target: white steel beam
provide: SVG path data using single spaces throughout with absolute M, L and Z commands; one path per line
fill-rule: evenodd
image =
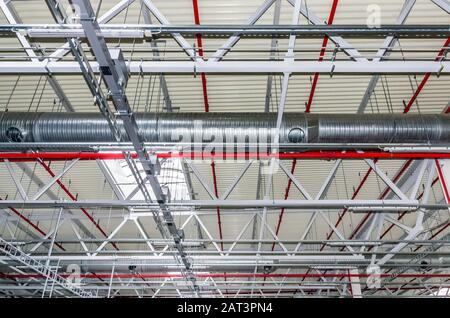
M 432 2 L 438 6 L 443 10 L 450 14 L 450 2 L 447 0 L 432 0 Z
M 261 200 L 218 200 L 204 200 L 176 201 L 168 202 L 166 205 L 172 208 L 184 208 L 188 207 L 211 208 L 219 207 L 228 208 L 256 208 L 260 207 L 277 208 L 282 208 L 280 207 L 303 209 L 307 210 L 312 209 L 336 209 L 345 208 L 375 210 L 387 212 L 397 212 L 403 210 L 407 210 L 414 211 L 420 208 L 424 207 L 430 210 L 435 210 L 447 208 L 450 204 L 424 204 L 416 200 L 382 200 L 378 199 L 372 200 L 298 200 L 294 199 L 290 200 L 265 199 Z M 72 201 L 62 200 L 6 200 L 0 200 L 0 208 L 14 207 L 33 208 L 38 209 L 60 207 L 70 208 L 81 207 L 115 207 L 119 208 L 128 207 L 134 207 L 153 208 L 159 205 L 155 202 L 147 202 L 144 200 L 107 200 L 101 199 Z
M 380 77 L 379 75 L 373 75 L 364 94 L 358 109 L 358 113 L 364 113 L 371 96 L 375 89 Z M 389 50 L 396 42 L 396 37 L 390 36 L 385 39 L 382 46 L 378 51 L 373 61 L 381 61 L 383 57 L 387 57 L 390 53 Z M 396 24 L 400 25 L 404 24 L 416 1 L 417 0 L 407 0 L 404 4 L 400 13 L 396 20 Z
M 174 39 L 192 60 L 196 60 L 201 61 L 202 59 L 203 58 L 199 57 L 195 50 L 189 43 L 181 34 L 177 33 L 173 33 L 172 36 Z M 170 25 L 170 23 L 168 19 L 164 16 L 154 4 L 152 1 L 148 0 L 143 0 L 143 2 L 151 13 L 152 13 L 161 24 L 166 25 Z
M 374 161 L 369 159 L 365 159 L 364 161 L 369 165 L 376 174 L 376 175 L 380 177 L 385 184 L 396 194 L 399 198 L 404 200 L 408 200 L 408 197 L 401 191 L 399 187 L 397 187 L 393 181 L 389 178 L 387 176 L 378 166 Z
M 135 0 L 121 0 L 119 2 L 106 12 L 100 17 L 98 19 L 98 23 L 101 24 L 108 23 L 118 15 L 124 10 L 128 8 L 131 4 L 133 4 Z
M 450 160 L 446 159 L 442 159 L 444 160 L 436 160 L 436 163 L 438 170 L 440 184 L 443 192 L 445 201 L 450 204 L 450 192 L 449 194 L 450 188 Z
M 356 61 L 367 61 L 367 59 L 362 56 L 357 50 L 352 48 L 353 47 L 340 36 L 331 36 L 330 39 L 333 42 L 345 52 L 349 56 Z M 324 22 L 310 10 L 308 8 L 303 2 L 300 8 L 300 12 L 311 24 L 316 25 L 324 25 Z M 293 6 L 295 6 L 295 0 L 286 0 Z
M 135 1 L 136 0 L 122 0 L 104 14 L 100 17 L 97 20 L 99 24 L 106 24 Z M 62 58 L 67 54 L 70 52 L 70 44 L 67 42 L 62 46 L 58 49 L 53 52 L 50 56 L 53 60 L 57 60 Z
M 266 91 L 265 104 L 265 109 L 264 107 L 265 112 L 269 112 L 270 110 L 270 105 L 272 94 L 273 79 L 273 75 L 270 74 L 267 79 Z M 275 4 L 273 21 L 273 25 L 277 25 L 279 24 L 281 9 L 281 0 L 277 0 Z M 274 60 L 275 59 L 276 49 L 278 46 L 278 39 L 274 37 L 271 41 L 270 54 L 270 60 Z
M 74 108 L 61 87 L 59 83 L 51 74 L 52 73 L 47 72 L 47 80 L 50 85 L 53 89 L 58 98 L 65 109 L 69 112 L 73 112 Z M 11 1 L 0 0 L 0 7 L 5 16 L 10 24 L 16 24 L 20 22 L 20 17 L 16 16 L 14 9 L 12 5 Z M 21 45 L 25 50 L 25 52 L 31 61 L 40 63 L 38 57 L 33 49 L 31 44 L 28 40 L 25 35 L 21 34 L 20 32 L 16 32 L 17 39 L 18 39 Z
M 18 162 L 17 165 L 30 179 L 31 181 L 39 187 L 40 187 L 45 184 L 44 183 L 40 178 L 26 163 Z M 83 233 L 89 238 L 93 238 L 95 237 L 79 219 L 74 219 L 74 222 Z M 48 190 L 47 190 L 46 194 L 50 199 L 54 200 L 58 200 L 60 198 L 50 189 Z M 69 209 L 67 212 L 73 217 L 74 213 L 74 212 Z
M 247 171 L 250 167 L 254 161 L 255 160 L 249 160 L 244 166 L 244 167 L 241 171 L 236 177 L 232 184 L 229 187 L 222 195 L 220 198 L 220 199 L 224 200 L 228 198 L 228 197 L 237 185 Z
M 216 199 L 216 195 L 215 194 L 208 184 L 208 183 L 198 170 L 196 166 L 191 162 L 186 160 L 186 162 L 187 164 L 194 174 L 194 175 L 200 183 L 211 199 Z
M 125 224 L 128 220 L 127 218 L 124 218 L 119 224 L 111 233 L 107 238 L 96 250 L 96 252 L 92 255 L 95 256 L 110 242 L 110 241 L 118 232 Z
M 354 268 L 349 270 L 350 278 L 350 284 L 353 298 L 362 298 L 361 285 L 359 276 L 355 276 L 359 274 L 359 272 L 357 268 Z
M 5 160 L 4 162 L 8 172 L 16 187 L 20 195 L 24 200 L 28 200 L 28 197 L 19 179 L 18 179 L 16 174 L 12 166 L 8 160 Z
M 75 165 L 78 160 L 79 159 L 74 159 L 65 167 L 46 184 L 39 189 L 34 195 L 31 200 L 36 200 L 38 199 L 60 179 Z
M 229 51 L 240 39 L 240 36 L 237 34 L 230 37 L 223 46 L 214 53 L 208 60 L 210 62 L 216 62 L 221 60 Z M 265 0 L 264 2 L 256 11 L 247 21 L 247 25 L 254 25 L 264 14 L 272 5 L 276 0 Z
M 386 74 L 398 75 L 407 74 L 423 74 L 428 73 L 446 75 L 450 74 L 450 61 L 436 62 L 411 60 L 407 61 L 354 62 L 348 61 L 321 62 L 313 61 L 233 61 L 211 62 L 198 62 L 186 61 L 182 62 L 172 61 L 134 61 L 127 63 L 130 74 L 151 74 L 158 73 L 181 74 L 194 74 L 198 73 L 217 74 L 282 74 L 286 73 L 297 74 L 306 74 L 315 73 L 351 75 Z M 54 74 L 82 74 L 78 62 L 50 62 L 46 64 L 39 62 L 0 62 L 0 74 L 28 74 L 32 75 L 47 74 L 49 71 Z M 89 62 L 90 66 L 95 73 L 99 73 L 99 66 L 97 62 Z
M 417 212 L 415 224 L 411 231 L 407 235 L 402 238 L 405 241 L 411 241 L 416 239 L 419 234 L 423 232 L 423 226 L 424 212 L 422 208 Z M 402 242 L 397 244 L 390 250 L 391 254 L 388 254 L 382 257 L 377 263 L 379 266 L 384 264 L 388 261 L 393 257 L 394 257 L 395 253 L 400 251 L 407 246 L 408 246 L 408 242 Z M 428 202 L 436 169 L 435 170 L 432 165 L 430 169 L 426 183 L 423 196 L 423 202 Z

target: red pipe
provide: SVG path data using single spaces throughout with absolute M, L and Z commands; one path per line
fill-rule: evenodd
M 81 207 L 80 208 L 80 209 L 85 215 L 94 225 L 107 239 L 108 235 L 106 233 L 87 211 L 87 210 Z M 72 201 L 77 201 L 76 197 L 72 194 L 68 188 L 59 180 L 57 180 L 57 182 L 61 189 L 69 196 Z M 42 160 L 38 160 L 38 161 L 45 170 L 53 177 L 55 177 L 54 173 L 48 165 Z M 113 242 L 110 242 L 117 251 L 118 249 L 117 245 Z
M 202 88 L 203 94 L 205 112 L 209 112 L 209 105 L 207 89 L 207 82 L 205 73 L 201 73 Z M 198 5 L 198 1 L 196 0 L 192 0 L 194 15 L 194 21 L 196 25 L 200 25 L 200 18 Z M 202 40 L 202 38 L 201 34 L 196 34 L 196 38 L 197 42 L 199 56 L 202 57 L 204 56 Z
M 211 164 L 213 180 L 214 188 L 214 192 L 216 197 L 218 198 L 220 196 L 218 195 L 217 180 L 215 166 L 215 164 L 213 160 Z M 221 241 L 222 239 L 223 239 L 222 230 L 221 216 L 219 207 L 216 207 L 217 215 L 217 219 L 219 231 L 219 235 Z M 222 241 L 220 242 L 221 246 L 221 250 L 223 251 L 224 250 L 223 243 Z
M 318 80 L 319 76 L 319 73 L 315 73 L 308 101 L 305 112 L 309 114 L 311 107 L 312 103 Z M 329 16 L 327 25 L 332 25 L 336 11 L 338 3 L 338 0 L 334 0 L 332 6 Z M 322 44 L 318 61 L 321 62 L 323 61 L 327 44 L 328 42 L 328 36 L 324 36 Z
M 404 109 L 403 113 L 408 113 L 413 104 L 416 100 L 418 96 L 428 81 L 431 75 L 431 73 L 426 73 L 423 78 L 421 82 L 418 86 L 415 92 Z M 447 38 L 447 39 L 442 48 L 435 59 L 435 61 L 439 61 L 442 57 L 447 48 L 450 44 L 450 38 Z M 448 109 L 447 111 L 444 113 L 447 113 Z
M 169 152 L 161 153 L 157 153 L 156 156 L 163 159 L 170 158 L 203 159 L 222 159 L 226 160 L 249 159 L 268 159 L 275 158 L 283 160 L 291 159 L 306 160 L 314 159 L 319 160 L 349 159 L 406 159 L 450 159 L 450 153 L 440 152 L 407 152 L 395 153 L 379 151 L 368 151 L 364 152 L 348 151 L 306 151 L 304 152 L 280 153 L 279 154 L 263 153 L 246 153 L 242 152 L 238 153 L 206 153 L 198 152 L 176 153 Z M 32 162 L 38 160 L 59 161 L 63 161 L 75 159 L 86 160 L 115 160 L 124 159 L 123 153 L 113 153 L 101 152 L 93 153 L 71 152 L 52 152 L 38 153 L 0 152 L 0 163 L 6 159 L 13 162 Z M 131 153 L 132 158 L 137 158 L 136 153 Z
M 202 90 L 204 103 L 204 108 L 206 113 L 210 112 L 209 111 L 209 103 L 207 87 L 207 81 L 205 73 L 201 73 Z M 200 25 L 200 17 L 198 4 L 198 0 L 192 0 L 193 9 L 194 15 L 194 21 L 196 25 Z M 218 197 L 217 181 L 214 160 L 212 160 L 211 169 L 213 177 L 214 189 L 216 197 Z M 204 55 L 203 49 L 202 38 L 201 34 L 197 34 L 196 37 L 199 55 L 202 59 Z M 217 207 L 217 219 L 219 232 L 219 236 L 222 241 L 223 238 L 222 233 L 221 216 L 219 207 Z M 223 252 L 223 242 L 221 242 L 221 248 Z
M 203 94 L 204 98 L 205 112 L 209 112 L 209 102 L 207 92 L 207 86 L 206 75 L 205 73 L 201 73 L 202 89 Z

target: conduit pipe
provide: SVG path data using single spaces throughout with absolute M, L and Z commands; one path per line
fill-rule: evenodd
M 450 141 L 450 116 L 430 114 L 321 114 L 286 113 L 281 126 L 278 142 L 291 144 L 324 143 L 417 143 L 442 144 Z M 135 114 L 139 128 L 139 132 L 146 142 L 182 142 L 203 143 L 203 147 L 207 147 L 209 143 L 247 143 L 266 144 L 275 142 L 277 113 L 138 113 Z M 104 142 L 115 141 L 106 120 L 99 113 L 40 113 L 0 112 L 0 142 Z M 119 127 L 123 130 L 122 122 L 118 121 Z

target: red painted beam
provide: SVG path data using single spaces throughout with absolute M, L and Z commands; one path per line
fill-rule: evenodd
M 204 106 L 205 112 L 209 112 L 209 105 L 207 89 L 207 82 L 205 73 L 201 73 L 202 88 L 203 94 Z M 200 25 L 200 17 L 199 12 L 198 1 L 196 0 L 192 0 L 193 9 L 194 15 L 194 21 L 196 25 Z M 196 37 L 198 49 L 198 53 L 200 57 L 204 57 L 202 38 L 201 34 L 197 34 Z
M 213 180 L 214 188 L 214 192 L 216 197 L 219 198 L 217 185 L 217 181 L 215 165 L 214 161 L 213 160 L 211 164 Z M 219 236 L 221 240 L 223 239 L 222 228 L 221 216 L 220 209 L 219 207 L 216 207 L 217 217 L 218 226 L 219 232 Z M 221 246 L 221 249 L 223 252 L 224 248 L 223 243 L 222 241 L 220 242 Z
M 204 107 L 205 112 L 208 113 L 209 111 L 209 103 L 207 87 L 207 81 L 205 73 L 201 73 L 202 91 L 203 95 Z M 198 0 L 192 0 L 193 9 L 194 15 L 194 21 L 196 25 L 200 25 L 200 17 L 198 4 Z M 211 169 L 213 177 L 214 189 L 216 197 L 218 197 L 217 180 L 216 176 L 216 172 L 214 160 L 212 160 Z M 196 37 L 199 55 L 200 57 L 204 57 L 202 38 L 201 34 L 197 34 Z M 216 208 L 217 214 L 217 218 L 219 233 L 219 237 L 222 241 L 223 238 L 222 231 L 221 217 L 220 208 L 218 207 Z M 221 242 L 221 248 L 223 252 L 223 242 Z
M 36 231 L 44 237 L 48 236 L 47 235 L 39 226 L 26 217 L 16 209 L 12 207 L 9 207 L 10 210 L 29 225 Z M 65 251 L 65 248 L 59 243 L 55 242 L 55 245 L 59 247 L 61 250 Z M 4 200 L 0 198 L 0 201 Z
M 319 76 L 319 73 L 315 73 L 314 76 L 313 82 L 305 112 L 309 114 L 311 107 L 316 87 Z M 334 0 L 330 12 L 328 22 L 330 26 L 333 22 L 338 3 L 338 0 Z M 323 61 L 328 40 L 328 36 L 325 36 L 322 43 L 322 47 L 320 51 L 319 60 L 320 62 Z M 277 230 L 276 234 L 278 235 L 278 232 L 281 224 L 282 218 L 285 210 L 284 207 L 281 211 L 279 219 L 277 226 Z M 292 180 L 289 179 L 287 188 L 285 194 L 285 199 L 288 198 Z M 295 158 L 292 164 L 292 168 L 291 173 L 294 174 L 295 170 L 296 162 Z M 272 245 L 272 251 L 274 248 L 275 244 Z M 309 273 L 309 268 L 306 273 Z M 322 250 L 324 246 L 323 244 Z
M 314 76 L 312 85 L 308 101 L 307 103 L 305 112 L 308 113 L 310 112 L 315 92 L 319 76 L 319 73 L 315 73 Z M 332 26 L 338 3 L 338 0 L 334 0 L 332 6 L 329 16 L 327 24 Z M 328 41 L 328 36 L 324 36 L 322 44 L 318 61 L 321 62 L 323 61 Z

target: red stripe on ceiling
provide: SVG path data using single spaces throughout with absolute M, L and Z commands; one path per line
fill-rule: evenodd
M 308 113 L 310 112 L 315 92 L 319 76 L 319 73 L 315 73 L 314 76 L 312 85 L 305 112 Z M 327 25 L 332 25 L 334 20 L 335 15 L 338 3 L 338 0 L 334 0 L 332 6 L 329 16 Z M 318 61 L 320 62 L 323 61 L 328 41 L 328 36 L 324 36 L 322 44 Z
M 205 73 L 201 73 L 202 90 L 203 94 L 204 106 L 205 112 L 209 112 L 209 105 L 207 87 L 207 81 Z M 198 5 L 198 1 L 196 0 L 192 0 L 194 15 L 194 21 L 196 25 L 200 25 L 200 18 Z M 202 38 L 201 34 L 197 34 L 196 37 L 198 49 L 198 53 L 200 57 L 204 57 Z
M 205 112 L 208 113 L 209 111 L 209 102 L 208 95 L 206 74 L 201 72 L 202 91 L 203 95 L 204 107 Z M 192 0 L 194 15 L 194 21 L 196 25 L 200 25 L 200 17 L 198 4 L 198 0 Z M 216 197 L 218 197 L 217 181 L 216 174 L 216 170 L 213 158 L 211 164 L 211 169 L 213 177 L 214 189 Z M 196 36 L 199 56 L 202 57 L 204 56 L 203 47 L 202 37 L 199 33 Z M 216 208 L 217 214 L 217 218 L 219 233 L 219 238 L 223 240 L 222 230 L 221 215 L 219 206 Z M 221 242 L 221 248 L 223 252 L 223 242 Z
M 211 164 L 213 180 L 214 187 L 214 191 L 215 195 L 218 199 L 219 195 L 218 196 L 217 180 L 216 173 L 215 164 L 213 160 Z M 222 230 L 222 226 L 220 208 L 218 207 L 216 207 L 217 217 L 218 226 L 219 230 L 219 236 L 221 240 L 223 239 Z M 220 242 L 222 251 L 224 250 L 223 246 L 223 242 Z

